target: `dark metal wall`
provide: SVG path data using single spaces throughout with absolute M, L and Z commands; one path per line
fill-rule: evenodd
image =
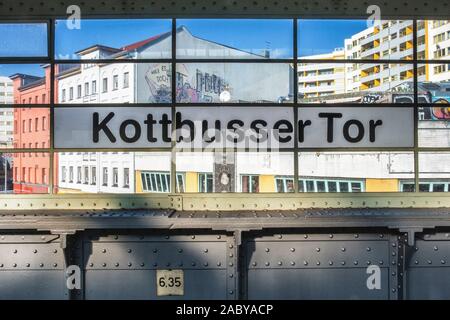
M 252 232 L 170 231 L 86 231 L 69 236 L 65 239 L 58 235 L 29 233 L 2 233 L 0 239 L 0 299 L 231 299 L 450 299 L 450 234 L 443 232 L 416 234 L 413 246 L 407 244 L 407 235 L 387 229 L 344 230 L 298 230 L 289 232 L 280 230 Z M 175 269 L 184 271 L 184 296 L 156 296 L 156 271 L 160 269 Z M 80 290 L 68 290 L 66 284 L 68 265 L 78 265 L 82 272 L 82 285 Z M 380 270 L 380 289 L 369 289 L 366 282 L 370 276 L 367 267 L 376 265 Z

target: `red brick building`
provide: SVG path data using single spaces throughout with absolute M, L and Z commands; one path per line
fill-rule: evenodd
M 44 108 L 34 108 L 33 104 L 50 104 L 50 67 L 44 64 L 45 77 L 39 77 L 22 74 L 15 74 L 10 77 L 13 81 L 14 93 L 14 103 L 22 106 L 14 109 L 14 148 L 24 148 L 29 149 L 46 148 L 50 148 L 50 110 L 48 107 Z M 13 187 L 14 193 L 47 193 L 49 190 L 49 181 L 50 157 L 48 153 L 36 152 L 14 153 L 13 166 Z

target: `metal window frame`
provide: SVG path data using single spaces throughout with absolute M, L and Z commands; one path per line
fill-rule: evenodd
M 298 108 L 317 107 L 315 104 L 298 103 L 298 63 L 324 63 L 343 64 L 347 63 L 408 64 L 413 66 L 414 103 L 410 104 L 382 104 L 387 107 L 399 107 L 414 106 L 414 148 L 408 148 L 303 148 L 298 145 L 298 131 L 294 130 L 294 148 L 281 150 L 294 153 L 294 194 L 284 193 L 281 197 L 279 193 L 252 194 L 254 201 L 246 199 L 250 202 L 272 204 L 277 197 L 286 199 L 301 207 L 308 203 L 310 207 L 330 206 L 329 202 L 324 200 L 331 195 L 317 193 L 313 195 L 299 191 L 299 152 L 314 151 L 383 151 L 387 152 L 398 151 L 408 151 L 414 154 L 414 179 L 415 189 L 414 193 L 371 193 L 363 192 L 357 195 L 350 193 L 338 193 L 344 203 L 351 207 L 389 207 L 394 203 L 400 207 L 409 206 L 415 207 L 420 206 L 431 207 L 444 205 L 449 206 L 450 200 L 445 199 L 446 193 L 429 193 L 425 195 L 419 192 L 419 153 L 429 151 L 450 152 L 450 147 L 440 148 L 418 147 L 418 64 L 449 64 L 450 60 L 419 60 L 417 56 L 417 24 L 418 18 L 409 18 L 413 23 L 413 60 L 370 60 L 358 59 L 324 60 L 302 59 L 298 57 L 298 20 L 303 19 L 318 19 L 313 17 L 285 16 L 262 16 L 250 18 L 268 20 L 283 19 L 292 21 L 293 33 L 293 58 L 285 59 L 183 59 L 176 57 L 176 36 L 177 18 L 171 18 L 172 30 L 172 56 L 168 59 L 78 60 L 64 60 L 55 58 L 55 22 L 58 18 L 14 20 L 4 19 L 0 23 L 47 23 L 47 57 L 0 57 L 0 64 L 50 64 L 50 103 L 27 106 L 33 108 L 49 108 L 50 114 L 49 124 L 50 134 L 50 148 L 31 149 L 21 148 L 1 150 L 6 153 L 46 152 L 50 157 L 48 180 L 49 194 L 16 195 L 0 195 L 0 201 L 7 211 L 12 203 L 15 210 L 22 209 L 21 201 L 26 205 L 44 205 L 48 200 L 57 207 L 85 198 L 110 205 L 111 200 L 124 199 L 117 203 L 117 208 L 136 208 L 137 202 L 143 202 L 144 207 L 162 207 L 161 202 L 157 202 L 161 195 L 143 194 L 59 194 L 55 192 L 55 154 L 59 152 L 72 151 L 82 152 L 94 150 L 81 148 L 75 149 L 54 148 L 54 109 L 58 107 L 74 107 L 74 104 L 63 104 L 55 102 L 55 65 L 62 63 L 131 63 L 135 64 L 153 62 L 170 63 L 172 75 L 172 102 L 168 104 L 152 104 L 152 107 L 164 106 L 171 107 L 173 119 L 177 106 L 220 106 L 225 105 L 220 103 L 176 103 L 176 63 L 289 63 L 293 65 L 293 102 L 281 104 L 273 103 L 234 103 L 232 107 L 261 107 L 272 106 L 293 108 L 295 123 L 298 119 Z M 124 151 L 128 152 L 141 151 L 151 152 L 170 151 L 172 160 L 170 171 L 171 177 L 171 193 L 166 197 L 170 207 L 177 209 L 184 208 L 183 201 L 201 210 L 208 209 L 211 203 L 216 203 L 216 208 L 220 207 L 219 203 L 229 202 L 228 207 L 234 208 L 237 202 L 241 202 L 247 195 L 236 193 L 224 195 L 212 194 L 194 194 L 178 193 L 176 187 L 176 155 L 175 142 L 172 140 L 172 148 L 119 149 L 115 148 L 97 149 L 93 152 Z M 93 107 L 119 107 L 122 105 L 104 104 L 89 104 Z M 198 206 L 193 204 L 193 199 L 198 199 L 200 204 L 204 199 L 209 201 L 208 205 Z M 2 108 L 23 108 L 21 104 L 3 105 Z M 189 19 L 215 19 L 215 17 L 193 16 Z M 340 107 L 343 103 L 327 104 L 327 107 Z M 146 104 L 127 104 L 127 106 L 149 106 Z M 341 202 L 337 201 L 334 207 L 341 207 Z M 99 19 L 113 19 L 118 17 L 102 17 Z M 358 19 L 358 17 L 349 17 L 344 19 Z M 426 107 L 434 104 L 419 104 Z M 224 19 L 236 19 L 236 17 L 227 17 Z M 91 208 L 97 206 L 92 201 Z M 148 19 L 159 19 L 155 16 Z M 250 151 L 248 148 L 241 151 Z M 84 204 L 79 205 L 86 208 Z

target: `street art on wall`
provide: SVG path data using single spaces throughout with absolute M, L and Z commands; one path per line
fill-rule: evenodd
M 145 79 L 148 86 L 149 96 L 147 100 L 148 102 L 159 103 L 171 103 L 171 69 L 170 64 L 149 64 L 145 72 Z
M 439 104 L 439 106 L 432 107 L 432 115 L 435 119 L 444 120 L 450 120 L 450 95 L 447 97 L 438 97 L 432 101 L 435 104 Z

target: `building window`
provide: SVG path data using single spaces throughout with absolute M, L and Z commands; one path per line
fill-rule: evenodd
M 88 166 L 84 166 L 83 168 L 84 170 L 83 169 L 84 173 L 84 184 L 89 184 L 89 168 Z
M 108 80 L 107 78 L 103 78 L 103 82 L 102 85 L 103 87 L 102 92 L 105 93 L 108 91 Z
M 118 75 L 114 75 L 113 78 L 113 90 L 117 90 L 119 87 L 119 79 Z
M 275 181 L 276 187 L 276 192 L 282 193 L 287 192 L 294 192 L 294 183 L 293 185 L 294 180 L 293 177 L 276 177 Z
M 77 169 L 77 183 L 80 184 L 81 184 L 82 178 L 82 173 L 81 166 L 78 166 Z
M 46 130 L 46 117 L 44 117 L 46 116 L 42 117 L 42 131 Z
M 198 178 L 198 192 L 203 193 L 209 193 L 213 192 L 213 174 L 211 173 L 199 173 Z
M 46 102 L 46 94 L 42 94 L 42 102 L 40 103 L 45 104 Z
M 142 184 L 144 192 L 154 192 L 161 193 L 166 192 L 164 193 L 170 192 L 170 173 L 166 172 L 150 172 L 146 171 L 141 173 Z M 184 192 L 184 175 L 180 173 L 177 173 L 177 187 L 176 185 L 177 192 Z
M 32 132 L 32 119 L 29 119 L 28 122 L 28 132 Z
M 89 95 L 89 84 L 87 81 L 84 86 L 85 86 L 85 91 L 84 95 L 87 96 Z
M 46 169 L 44 168 L 42 168 L 42 182 L 43 184 L 47 184 L 47 180 Z
M 26 131 L 26 121 L 24 120 L 22 120 L 22 133 L 25 133 Z
M 112 186 L 115 187 L 119 186 L 118 185 L 118 169 L 119 168 L 115 167 L 113 169 L 113 174 L 112 179 L 113 177 L 113 182 Z
M 35 131 L 37 132 L 38 131 L 39 123 L 39 119 L 37 118 L 35 118 Z
M 419 191 L 422 192 L 450 192 L 450 181 L 438 180 L 436 181 L 420 181 L 419 184 Z M 400 191 L 403 192 L 414 192 L 414 181 L 409 180 L 407 181 L 401 181 L 400 184 Z
M 79 85 L 77 87 L 77 97 L 78 99 L 82 97 L 82 87 L 83 86 Z
M 259 176 L 253 175 L 241 175 L 241 184 L 242 192 L 247 193 L 255 193 L 259 192 Z
M 130 180 L 130 175 L 129 168 L 124 168 L 123 185 L 124 188 L 129 188 Z
M 66 89 L 62 89 L 61 100 L 63 102 L 67 101 L 66 100 Z
M 73 100 L 74 96 L 73 88 L 72 86 L 69 90 L 69 100 Z
M 69 183 L 73 183 L 74 175 L 74 171 L 73 166 L 70 166 L 69 169 Z
M 102 184 L 103 186 L 107 186 L 108 184 L 108 169 L 107 167 L 103 167 L 102 172 Z
M 323 179 L 299 179 L 299 192 L 360 192 L 364 191 L 364 181 L 345 180 Z
M 123 88 L 128 88 L 129 86 L 129 72 L 125 72 L 124 75 L 123 84 Z
M 66 180 L 67 170 L 65 166 L 62 166 L 61 171 L 61 182 L 66 182 Z
M 96 185 L 96 166 L 92 166 L 91 169 L 91 185 Z
M 97 85 L 96 80 L 93 80 L 92 83 L 92 94 L 96 94 L 97 92 Z

